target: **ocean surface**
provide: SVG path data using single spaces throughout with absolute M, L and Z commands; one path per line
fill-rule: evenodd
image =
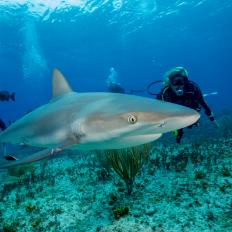
M 119 83 L 127 90 L 145 90 L 147 85 L 152 81 L 163 79 L 164 73 L 169 69 L 176 66 L 183 66 L 188 70 L 190 79 L 198 83 L 204 92 L 218 91 L 218 95 L 207 99 L 213 109 L 219 109 L 231 106 L 231 91 L 232 29 L 232 0 L 191 0 L 187 1 L 177 0 L 137 0 L 133 1 L 115 0 L 110 1 L 104 0 L 95 1 L 79 0 L 28 1 L 24 0 L 0 0 L 0 89 L 16 92 L 16 103 L 0 103 L 1 117 L 7 120 L 15 120 L 30 109 L 47 102 L 51 95 L 51 72 L 54 67 L 59 68 L 69 81 L 73 89 L 80 92 L 93 91 L 107 91 L 105 80 L 110 74 L 110 68 L 114 67 L 118 74 Z
M 45 104 L 51 99 L 52 89 L 52 72 L 55 67 L 63 73 L 73 90 L 77 92 L 108 92 L 107 79 L 112 76 L 129 93 L 152 98 L 145 90 L 152 81 L 163 80 L 166 71 L 176 66 L 186 67 L 190 79 L 198 84 L 204 94 L 218 92 L 205 98 L 221 126 L 217 131 L 209 122 L 202 111 L 203 123 L 199 128 L 186 132 L 183 146 L 177 146 L 172 135 L 166 137 L 155 145 L 156 149 L 151 149 L 150 157 L 138 174 L 131 197 L 126 196 L 124 182 L 115 174 L 104 173 L 94 153 L 81 153 L 76 155 L 69 151 L 58 157 L 32 167 L 25 168 L 25 172 L 1 172 L 0 207 L 0 231 L 78 231 L 83 232 L 106 231 L 147 231 L 168 232 L 191 231 L 232 231 L 232 153 L 231 149 L 232 115 L 232 0 L 45 0 L 0 0 L 0 91 L 7 90 L 16 94 L 16 101 L 0 102 L 0 117 L 7 125 L 39 106 Z M 31 153 L 34 148 L 17 149 L 20 155 Z M 152 88 L 153 93 L 158 93 L 163 85 L 158 84 Z M 126 215 L 118 216 L 116 209 Z

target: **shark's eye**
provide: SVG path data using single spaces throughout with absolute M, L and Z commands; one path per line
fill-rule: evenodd
M 128 122 L 131 124 L 133 124 L 137 122 L 137 117 L 133 115 L 129 115 L 128 118 Z

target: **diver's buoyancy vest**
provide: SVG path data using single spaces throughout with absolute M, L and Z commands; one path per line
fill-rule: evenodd
M 172 102 L 173 103 L 183 105 L 194 109 L 198 111 L 200 111 L 201 107 L 198 101 L 197 93 L 195 90 L 194 92 L 195 88 L 193 90 L 185 91 L 183 95 L 181 96 L 177 96 L 173 91 L 170 86 L 165 86 L 161 94 L 161 99 L 164 101 Z M 194 85 L 193 87 L 195 87 Z

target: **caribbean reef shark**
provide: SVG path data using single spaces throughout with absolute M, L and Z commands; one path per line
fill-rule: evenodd
M 5 131 L 0 134 L 0 143 L 21 144 L 43 148 L 42 150 L 20 160 L 11 161 L 1 167 L 7 167 L 36 161 L 56 154 L 65 149 L 95 150 L 100 149 L 117 149 L 129 147 L 147 143 L 156 140 L 164 133 L 186 127 L 196 122 L 200 116 L 195 110 L 182 106 L 158 100 L 133 95 L 103 92 L 78 93 L 73 91 L 64 77 L 58 69 L 53 70 L 52 91 L 52 98 L 49 103 L 45 104 L 24 116 L 9 126 Z

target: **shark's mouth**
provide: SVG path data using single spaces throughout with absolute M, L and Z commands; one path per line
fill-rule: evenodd
M 156 134 L 152 133 L 150 134 L 138 135 L 134 135 L 123 138 L 121 139 L 124 141 L 130 143 L 128 142 L 132 143 L 134 141 L 136 144 L 141 143 L 141 144 L 153 141 L 161 137 L 163 135 L 161 134 Z
M 154 134 L 135 135 L 127 136 L 121 136 L 114 139 L 98 141 L 94 142 L 91 143 L 91 142 L 81 144 L 77 144 L 72 147 L 72 149 L 77 149 L 90 150 L 92 149 L 97 150 L 118 149 L 136 146 L 151 142 L 156 140 L 161 137 L 162 134 L 156 134 L 152 133 Z

